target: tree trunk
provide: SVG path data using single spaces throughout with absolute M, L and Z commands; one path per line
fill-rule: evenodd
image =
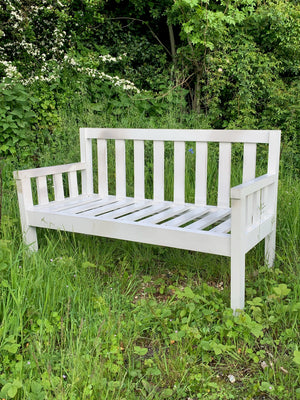
M 177 64 L 176 50 L 175 41 L 174 32 L 172 24 L 169 24 L 168 22 L 169 36 L 171 49 L 172 61 L 174 68 L 174 69 L 176 72 Z M 173 75 L 174 77 L 174 72 Z

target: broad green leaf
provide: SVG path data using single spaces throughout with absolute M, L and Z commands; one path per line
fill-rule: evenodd
M 294 356 L 293 361 L 300 366 L 300 351 L 296 350 L 294 352 Z
M 283 297 L 287 296 L 290 292 L 292 290 L 288 288 L 286 284 L 280 284 L 276 287 L 273 287 L 273 289 L 276 295 L 282 298 Z
M 134 353 L 138 355 L 143 356 L 147 354 L 148 352 L 148 350 L 149 349 L 138 346 L 134 346 Z

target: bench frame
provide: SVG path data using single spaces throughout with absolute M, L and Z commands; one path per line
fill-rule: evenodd
M 206 130 L 138 129 L 80 128 L 81 162 L 63 165 L 18 171 L 14 171 L 17 187 L 23 238 L 25 243 L 33 252 L 38 249 L 36 227 L 42 227 L 128 240 L 229 256 L 231 260 L 231 308 L 235 311 L 244 308 L 245 296 L 245 254 L 264 238 L 266 263 L 270 268 L 273 264 L 275 255 L 276 218 L 280 144 L 280 131 Z M 122 224 L 118 219 L 98 219 L 96 223 L 87 218 L 57 213 L 58 208 L 68 204 L 76 206 L 93 199 L 110 199 L 108 186 L 107 157 L 107 141 L 111 139 L 115 140 L 115 157 L 116 193 L 112 201 L 127 201 L 126 192 L 126 163 L 125 140 L 134 140 L 134 197 L 129 201 L 147 206 L 185 207 L 187 213 L 197 212 L 202 208 L 207 211 L 207 178 L 208 142 L 219 142 L 218 198 L 216 206 L 209 208 L 209 212 L 219 211 L 224 213 L 231 208 L 231 233 L 218 227 L 209 231 L 160 225 L 159 226 L 144 222 L 128 222 Z M 195 192 L 195 205 L 185 205 L 185 142 L 196 141 Z M 166 141 L 174 142 L 174 202 L 164 202 L 164 145 Z M 230 188 L 231 161 L 231 143 L 244 143 L 243 164 L 243 184 Z M 145 199 L 145 171 L 144 144 L 146 140 L 153 141 L 153 199 Z M 255 178 L 256 160 L 256 148 L 258 143 L 268 143 L 268 174 Z M 96 194 L 93 185 L 93 158 L 92 139 L 97 139 L 98 171 L 98 190 Z M 54 201 L 49 201 L 47 179 L 52 176 L 54 192 Z M 35 206 L 33 202 L 32 182 L 35 178 L 39 203 Z M 69 196 L 65 198 L 63 184 L 63 173 L 68 176 Z M 77 173 L 81 173 L 81 195 L 78 189 Z

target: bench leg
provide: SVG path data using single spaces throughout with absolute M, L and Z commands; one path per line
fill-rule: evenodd
M 235 315 L 239 312 L 236 310 L 241 310 L 244 308 L 245 298 L 245 255 L 242 251 L 237 248 L 231 255 L 231 307 Z
M 23 228 L 23 238 L 25 245 L 27 245 L 29 249 L 31 252 L 39 250 L 38 249 L 38 242 L 37 238 L 36 229 L 35 227 L 28 226 Z
M 275 257 L 275 248 L 276 236 L 276 232 L 275 230 L 270 233 L 270 234 L 266 236 L 265 241 L 265 260 L 268 267 L 271 268 L 273 265 Z

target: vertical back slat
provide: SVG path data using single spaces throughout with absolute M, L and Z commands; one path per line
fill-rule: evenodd
M 161 201 L 165 200 L 164 199 L 164 142 L 162 141 L 154 141 L 153 146 L 153 156 L 154 160 L 153 173 L 153 196 L 154 200 Z
M 139 141 L 135 140 L 134 143 L 134 197 L 137 199 L 144 199 L 145 197 L 145 182 L 144 167 L 145 169 L 144 162 L 144 141 Z
M 185 203 L 185 142 L 174 142 L 174 203 Z
M 218 186 L 218 206 L 223 207 L 229 207 L 230 189 L 231 164 L 231 143 L 220 143 L 219 150 L 219 163 Z
M 208 150 L 208 146 L 207 142 L 196 142 L 196 158 L 195 189 L 195 204 L 200 205 L 206 205 L 207 201 L 207 168 Z
M 254 179 L 256 175 L 256 151 L 257 147 L 256 143 L 245 143 L 244 146 L 243 168 L 243 183 L 248 181 Z
M 86 165 L 86 169 L 82 171 L 82 194 L 89 194 L 93 193 L 93 173 L 92 150 L 92 141 L 89 137 L 88 139 L 87 136 L 89 129 L 81 128 L 80 131 L 80 144 L 81 158 L 81 162 L 84 162 Z
M 63 200 L 64 198 L 63 182 L 62 173 L 57 173 L 59 174 L 54 174 L 53 177 L 54 192 L 55 200 L 58 201 Z
M 69 193 L 69 196 L 72 197 L 77 197 L 78 195 L 78 187 L 77 176 L 77 172 L 75 171 L 70 171 L 72 172 L 68 172 Z
M 279 170 L 279 166 L 280 146 L 280 131 L 276 132 L 270 132 L 269 143 L 269 147 L 268 168 L 268 174 L 278 174 Z
M 280 147 L 280 143 L 281 131 L 275 132 L 270 132 L 269 141 L 268 168 L 268 174 L 276 174 L 278 177 L 279 169 Z M 272 204 L 271 209 L 276 215 L 277 203 L 278 180 L 277 179 L 275 184 L 269 187 L 267 196 L 270 203 L 268 204 Z
M 108 196 L 108 180 L 107 159 L 107 140 L 103 139 L 98 139 L 97 142 L 98 165 L 98 192 L 101 197 L 105 197 Z
M 121 139 L 117 139 L 119 140 L 115 140 L 115 144 L 116 164 L 116 195 L 119 199 L 120 198 L 126 197 L 126 161 L 125 144 L 125 140 Z
M 46 204 L 49 202 L 48 195 L 47 180 L 46 176 L 41 176 L 36 178 L 37 189 L 38 199 L 38 204 Z

